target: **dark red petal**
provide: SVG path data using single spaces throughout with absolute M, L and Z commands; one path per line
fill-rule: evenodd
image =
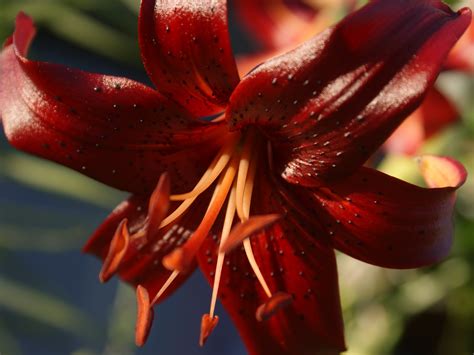
M 384 148 L 390 152 L 406 154 L 414 154 L 421 146 L 425 140 L 436 134 L 449 125 L 457 121 L 460 116 L 453 104 L 441 93 L 436 88 L 432 88 L 428 93 L 421 106 L 406 119 L 389 138 L 384 145 Z
M 238 0 L 235 4 L 239 17 L 250 32 L 254 36 L 266 47 L 270 49 L 284 48 L 290 45 L 300 43 L 307 38 L 305 33 L 314 34 L 316 30 L 311 25 L 317 15 L 319 9 L 314 5 L 309 5 L 305 2 L 300 0 Z
M 473 74 L 474 72 L 474 22 L 471 18 L 471 22 L 468 29 L 461 38 L 450 53 L 445 64 L 445 69 L 454 70 L 459 70 L 467 72 Z M 471 7 L 473 5 L 471 1 Z
M 239 81 L 239 77 L 230 45 L 227 23 L 227 8 L 225 0 L 191 0 L 187 1 L 155 0 L 142 0 L 139 21 L 139 36 L 143 62 L 152 80 L 162 93 L 178 102 L 196 115 L 210 115 L 223 110 L 232 91 Z
M 275 213 L 286 216 L 252 238 L 251 242 L 256 260 L 272 293 L 283 292 L 293 295 L 293 302 L 285 308 L 278 311 L 268 321 L 258 322 L 255 314 L 259 306 L 269 300 L 258 283 L 243 251 L 239 248 L 227 255 L 225 259 L 219 294 L 221 301 L 236 325 L 248 349 L 251 354 L 319 354 L 324 350 L 342 351 L 345 347 L 339 296 L 335 256 L 329 241 L 320 235 L 310 235 L 293 213 L 282 204 L 274 186 L 269 185 L 259 178 L 256 184 L 252 205 L 253 209 L 252 214 Z M 198 259 L 200 267 L 212 285 L 216 264 L 215 251 L 219 248 L 213 239 L 208 238 L 202 247 Z
M 109 216 L 96 231 L 86 245 L 83 251 L 97 256 L 104 260 L 108 253 L 112 239 L 117 228 L 123 219 L 127 219 L 131 236 L 127 250 L 116 270 L 122 280 L 134 286 L 141 285 L 147 289 L 149 295 L 153 298 L 172 273 L 162 266 L 162 258 L 187 240 L 198 223 L 199 219 L 205 212 L 205 205 L 198 204 L 183 216 L 180 222 L 158 232 L 151 233 L 137 237 L 133 234 L 142 229 L 147 221 L 149 201 L 147 197 L 132 196 L 127 200 L 121 203 Z M 160 301 L 169 295 L 184 282 L 194 269 L 196 265 L 192 265 L 188 273 L 179 275 L 164 294 Z
M 362 168 L 344 181 L 313 189 L 309 195 L 307 189 L 294 187 L 292 191 L 297 193 L 294 197 L 300 204 L 304 204 L 313 217 L 325 222 L 326 233 L 332 236 L 335 247 L 345 253 L 363 261 L 383 267 L 396 268 L 413 268 L 433 264 L 445 258 L 451 247 L 453 235 L 453 224 L 452 220 L 456 189 L 465 181 L 465 170 L 454 169 L 458 172 L 451 181 L 453 186 L 433 189 L 427 189 L 412 185 L 369 168 Z
M 17 148 L 60 163 L 114 187 L 141 194 L 152 191 L 160 175 L 165 171 L 169 172 L 174 192 L 183 192 L 194 186 L 199 176 L 213 157 L 226 129 L 223 125 L 211 125 L 198 122 L 189 113 L 155 91 L 141 84 L 128 79 L 89 73 L 49 63 L 30 61 L 23 56 L 34 34 L 32 19 L 23 14 L 19 14 L 13 42 L 0 53 L 0 113 L 7 138 Z
M 293 295 L 294 299 L 292 303 L 262 323 L 257 320 L 255 314 L 259 306 L 268 299 L 256 279 L 243 251 L 238 249 L 226 257 L 220 287 L 219 298 L 235 323 L 242 338 L 251 354 L 312 354 L 327 348 L 344 349 L 342 322 L 340 310 L 335 258 L 332 248 L 318 243 L 311 244 L 307 242 L 308 236 L 302 236 L 302 231 L 287 221 L 280 221 L 252 240 L 252 246 L 258 264 L 272 292 L 282 291 Z M 207 251 L 218 247 L 209 237 L 198 259 L 200 267 L 212 285 L 216 259 L 207 255 Z
M 336 26 L 315 37 L 295 50 L 265 63 L 254 70 L 241 82 L 232 95 L 227 117 L 231 126 L 238 128 L 251 124 L 261 127 L 272 142 L 276 168 L 287 181 L 304 185 L 316 184 L 346 175 L 358 169 L 384 141 L 409 113 L 415 109 L 435 79 L 448 52 L 469 24 L 471 13 L 467 8 L 455 14 L 446 6 L 435 0 L 406 0 L 388 1 L 376 0 L 346 18 Z

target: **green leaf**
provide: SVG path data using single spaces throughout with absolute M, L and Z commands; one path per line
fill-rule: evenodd
M 133 290 L 127 285 L 119 283 L 111 316 L 109 321 L 107 345 L 106 347 L 109 351 L 110 354 L 133 355 L 136 348 L 134 341 L 134 332 L 136 312 L 136 302 Z
M 0 354 L 11 355 L 20 355 L 21 351 L 20 346 L 17 340 L 9 331 L 9 327 L 0 320 Z
M 119 194 L 116 190 L 95 181 L 78 173 L 54 163 L 22 154 L 12 153 L 0 156 L 0 176 L 3 175 L 29 186 L 42 190 L 69 197 L 96 205 L 100 207 L 107 208 L 114 206 L 123 198 L 123 194 Z
M 74 8 L 55 1 L 30 1 L 26 2 L 17 2 L 2 6 L 2 12 L 0 16 L 0 23 L 5 22 L 12 22 L 18 12 L 23 11 L 33 17 L 36 23 L 47 28 L 58 35 L 67 40 L 73 42 L 82 47 L 113 59 L 117 59 L 128 64 L 135 65 L 141 65 L 139 58 L 138 42 L 136 38 L 120 31 L 99 21 L 83 12 Z
M 84 241 L 84 237 L 88 235 L 87 231 L 80 227 L 75 227 L 63 229 L 22 227 L 18 226 L 0 225 L 0 250 L 3 249 L 19 251 L 31 251 L 47 253 L 58 253 L 73 250 L 79 250 Z
M 55 297 L 8 279 L 0 276 L 0 307 L 23 316 L 57 329 L 74 335 L 83 339 L 95 341 L 100 335 L 100 330 L 94 322 L 82 312 L 74 307 Z

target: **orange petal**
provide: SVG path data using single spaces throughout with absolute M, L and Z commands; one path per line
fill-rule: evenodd
M 151 231 L 157 230 L 162 220 L 165 218 L 168 211 L 170 198 L 170 179 L 168 173 L 163 173 L 160 177 L 155 189 L 152 194 L 149 201 L 148 215 L 149 219 L 148 224 L 148 230 Z
M 202 316 L 201 325 L 201 330 L 199 343 L 201 347 L 204 345 L 207 339 L 217 325 L 219 320 L 218 316 L 214 316 L 212 319 L 209 314 L 205 314 Z
M 292 302 L 293 298 L 292 296 L 286 293 L 282 292 L 277 292 L 266 302 L 260 306 L 258 308 L 256 312 L 256 317 L 258 321 L 262 321 L 268 319 L 281 309 L 287 306 Z
M 461 163 L 449 157 L 442 157 L 430 155 L 426 155 L 419 158 L 418 159 L 419 168 L 428 186 L 433 188 L 450 187 L 456 188 L 462 185 L 465 181 L 467 177 L 467 171 Z
M 136 345 L 140 347 L 144 345 L 148 337 L 150 331 L 154 316 L 153 308 L 150 307 L 150 302 L 148 292 L 143 286 L 139 285 L 136 290 L 137 304 L 137 319 L 135 333 L 135 339 Z
M 100 281 L 105 282 L 109 280 L 117 270 L 128 248 L 129 243 L 130 239 L 130 235 L 128 229 L 128 219 L 123 219 L 118 226 L 111 242 L 108 253 L 105 259 L 101 270 L 99 276 Z
M 254 234 L 260 230 L 265 228 L 276 222 L 282 216 L 275 214 L 267 214 L 269 215 L 254 216 L 243 222 L 234 227 L 225 241 L 221 243 L 220 248 L 220 252 L 227 253 L 232 250 L 237 246 L 244 240 Z

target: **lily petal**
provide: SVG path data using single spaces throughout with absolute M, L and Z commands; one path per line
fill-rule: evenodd
M 460 116 L 453 104 L 439 91 L 434 86 L 428 93 L 420 107 L 407 118 L 395 131 L 384 144 L 384 148 L 391 153 L 398 153 L 411 155 L 416 153 L 425 141 L 427 139 L 439 132 L 444 128 L 458 120 Z
M 149 198 L 135 195 L 124 201 L 113 211 L 96 231 L 84 247 L 83 251 L 97 256 L 103 260 L 107 258 L 116 231 L 119 226 L 123 227 L 123 220 L 128 220 L 128 229 L 131 236 L 127 244 L 127 250 L 120 257 L 120 264 L 112 270 L 117 273 L 122 280 L 136 287 L 140 285 L 146 289 L 150 297 L 154 297 L 172 273 L 162 266 L 162 258 L 177 247 L 187 240 L 198 223 L 198 218 L 204 211 L 205 206 L 198 205 L 183 217 L 183 222 L 173 225 L 158 232 L 146 233 L 138 233 L 147 222 L 149 218 L 148 214 Z M 190 276 L 196 265 L 192 265 L 187 273 L 180 274 L 159 300 L 159 303 L 168 296 L 182 284 Z M 107 275 L 109 279 L 113 275 Z
M 457 188 L 467 180 L 467 171 L 461 163 L 451 158 L 431 155 L 424 155 L 418 159 L 419 167 L 424 178 L 428 186 L 433 188 L 450 187 Z
M 468 29 L 460 39 L 453 49 L 450 53 L 445 63 L 445 69 L 450 70 L 458 70 L 473 74 L 474 72 L 474 22 L 471 18 L 471 22 Z M 469 6 L 474 6 L 474 2 L 471 1 Z
M 292 191 L 298 191 L 294 198 L 304 204 L 314 217 L 324 222 L 326 233 L 331 236 L 335 247 L 341 251 L 360 260 L 383 267 L 404 269 L 426 266 L 440 261 L 449 253 L 453 238 L 453 213 L 456 189 L 465 181 L 466 173 L 457 162 L 456 173 L 450 181 L 450 187 L 427 189 L 410 184 L 369 168 L 362 168 L 343 182 L 331 184 L 326 187 L 311 189 L 309 195 L 307 189 L 294 187 Z
M 240 128 L 246 125 L 255 125 L 260 127 L 272 142 L 276 169 L 287 181 L 303 185 L 314 186 L 352 173 L 365 162 L 402 121 L 409 114 L 420 104 L 426 91 L 430 88 L 440 70 L 447 53 L 468 26 L 471 16 L 470 9 L 462 9 L 457 14 L 437 0 L 403 0 L 389 1 L 375 0 L 347 17 L 336 26 L 318 35 L 293 51 L 262 64 L 243 79 L 232 95 L 227 114 L 227 118 L 232 128 Z
M 227 9 L 226 0 L 191 0 L 187 1 L 155 0 L 143 0 L 141 4 L 139 23 L 139 38 L 143 61 L 151 79 L 161 92 L 178 102 L 196 115 L 209 115 L 222 111 L 232 91 L 239 81 L 238 74 L 230 43 L 227 25 Z
M 152 192 L 161 173 L 169 172 L 174 191 L 185 191 L 192 187 L 203 172 L 196 168 L 196 161 L 203 167 L 211 161 L 219 145 L 220 138 L 225 127 L 221 124 L 209 124 L 195 120 L 188 112 L 150 88 L 144 85 L 125 78 L 89 73 L 53 64 L 28 60 L 25 55 L 35 32 L 32 20 L 21 12 L 17 17 L 16 28 L 12 40 L 3 50 L 0 55 L 0 115 L 6 135 L 11 144 L 22 150 L 54 161 L 74 169 L 106 184 L 121 189 L 140 194 Z
M 264 291 L 256 279 L 244 251 L 239 248 L 226 255 L 219 291 L 220 300 L 232 318 L 250 354 L 338 354 L 345 349 L 342 319 L 340 306 L 335 256 L 329 239 L 316 235 L 311 235 L 292 211 L 287 211 L 276 189 L 263 174 L 257 178 L 254 194 L 260 198 L 253 200 L 252 214 L 275 213 L 284 217 L 254 236 L 251 240 L 252 249 L 259 267 L 272 293 L 283 292 L 292 296 L 292 303 L 275 313 L 270 319 L 261 322 L 256 319 L 256 310 L 269 300 Z M 214 239 L 207 238 L 198 255 L 199 266 L 212 285 L 216 264 L 218 245 Z

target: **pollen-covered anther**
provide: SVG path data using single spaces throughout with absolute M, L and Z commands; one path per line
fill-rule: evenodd
M 180 248 L 178 247 L 164 257 L 162 261 L 163 264 L 168 270 L 173 271 L 185 272 L 189 269 L 192 264 L 195 255 L 189 257 L 184 248 Z
M 158 230 L 162 221 L 166 216 L 169 207 L 170 201 L 170 179 L 168 173 L 163 173 L 160 177 L 155 189 L 152 194 L 149 201 L 148 215 L 147 228 L 147 234 L 151 233 Z
M 115 273 L 120 265 L 125 255 L 129 245 L 130 239 L 130 235 L 128 229 L 128 219 L 123 219 L 118 226 L 110 244 L 109 250 L 104 262 L 101 270 L 99 276 L 100 281 L 103 283 L 107 282 Z
M 219 320 L 219 316 L 215 316 L 211 317 L 209 314 L 205 314 L 202 316 L 201 323 L 201 327 L 199 343 L 201 347 L 204 345 L 210 335 L 217 325 Z
M 137 304 L 137 318 L 135 332 L 135 339 L 136 345 L 140 347 L 144 345 L 148 337 L 150 331 L 154 316 L 153 308 L 151 307 L 150 302 L 149 296 L 147 290 L 143 286 L 139 285 L 136 290 Z
M 277 292 L 271 296 L 265 303 L 258 307 L 256 313 L 256 317 L 258 321 L 263 321 L 268 319 L 281 309 L 289 305 L 293 301 L 293 297 L 287 293 L 281 292 Z
M 244 240 L 261 230 L 266 228 L 274 223 L 282 217 L 277 214 L 269 214 L 265 215 L 253 216 L 246 220 L 240 223 L 232 229 L 228 237 L 220 246 L 220 252 L 228 253 L 236 247 L 240 245 Z

